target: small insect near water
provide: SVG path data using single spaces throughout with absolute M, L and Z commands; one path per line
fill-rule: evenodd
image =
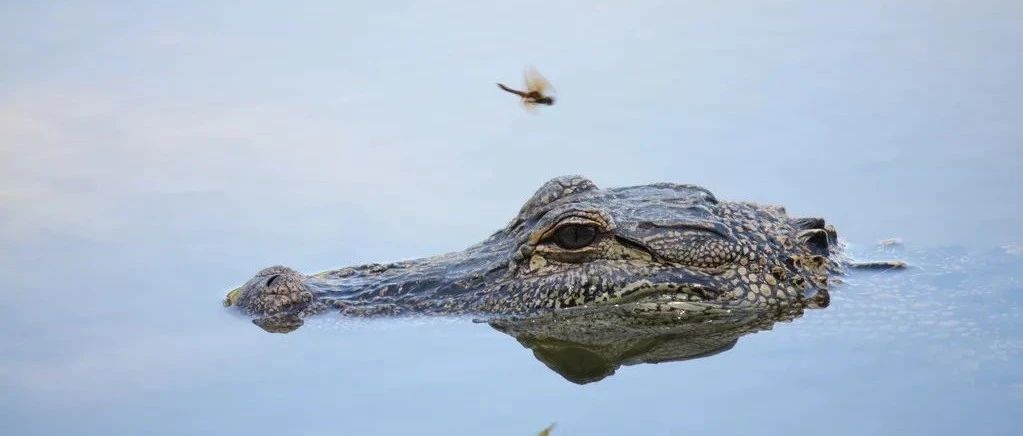
M 497 83 L 498 87 L 507 92 L 520 96 L 523 106 L 530 111 L 534 111 L 538 105 L 545 105 L 550 106 L 554 104 L 555 100 L 553 96 L 555 91 L 547 79 L 532 67 L 526 67 L 524 74 L 524 78 L 526 89 L 525 91 L 520 91 L 509 87 L 501 83 Z

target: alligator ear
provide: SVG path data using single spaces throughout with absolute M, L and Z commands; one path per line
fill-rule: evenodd
M 837 233 L 832 225 L 826 225 L 824 218 L 811 217 L 806 218 L 795 218 L 790 221 L 795 228 L 803 230 L 799 232 L 799 237 L 801 241 L 809 246 L 812 253 L 828 256 L 828 247 L 837 241 Z
M 801 231 L 798 235 L 800 241 L 808 247 L 813 254 L 824 256 L 828 256 L 829 254 L 830 239 L 828 233 L 822 229 L 810 229 Z
M 582 192 L 597 190 L 597 186 L 591 180 L 579 175 L 569 175 L 554 178 L 542 185 L 536 192 L 523 206 L 520 211 L 517 221 L 528 219 L 535 212 L 560 199 L 568 196 Z

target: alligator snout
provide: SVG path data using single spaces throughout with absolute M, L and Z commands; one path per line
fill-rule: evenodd
M 303 282 L 305 276 L 290 268 L 282 266 L 273 266 L 262 270 L 242 286 L 229 292 L 224 301 L 224 306 L 236 306 L 248 314 L 265 316 L 297 313 L 309 305 L 313 298 L 312 294 Z

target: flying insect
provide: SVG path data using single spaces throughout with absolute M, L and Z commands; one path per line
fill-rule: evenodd
M 522 91 L 511 88 L 501 83 L 497 83 L 498 87 L 505 91 L 519 96 L 523 105 L 527 110 L 534 111 L 538 105 L 545 105 L 550 106 L 554 104 L 555 100 L 553 96 L 555 91 L 547 79 L 544 77 L 532 67 L 527 67 L 524 73 L 524 78 L 526 90 Z

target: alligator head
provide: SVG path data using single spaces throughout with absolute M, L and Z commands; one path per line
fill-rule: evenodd
M 421 314 L 529 315 L 577 309 L 614 308 L 636 314 L 653 313 L 685 316 L 726 312 L 749 307 L 827 306 L 828 274 L 837 270 L 834 229 L 818 218 L 788 218 L 783 208 L 743 202 L 721 202 L 709 191 L 698 186 L 664 183 L 602 190 L 583 176 L 563 176 L 547 182 L 529 199 L 510 223 L 484 241 L 459 252 L 403 262 L 354 266 L 307 276 L 282 265 L 266 268 L 228 295 L 224 302 L 258 318 L 254 321 L 267 330 L 285 332 L 298 327 L 306 316 L 331 311 L 353 316 Z

